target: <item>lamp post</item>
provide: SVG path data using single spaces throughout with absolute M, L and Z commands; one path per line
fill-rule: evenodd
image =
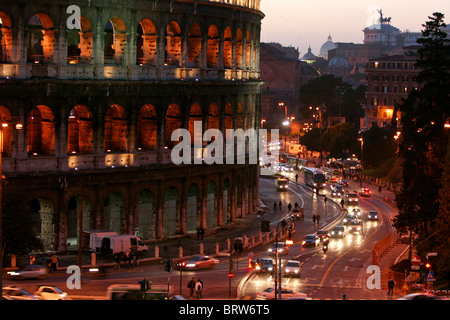
M 364 142 L 362 141 L 364 141 L 363 137 L 362 137 L 358 139 L 361 143 L 361 153 L 360 170 L 360 186 L 362 189 L 362 176 L 363 160 L 363 146 Z
M 281 300 L 281 294 L 282 290 L 281 283 L 281 256 L 279 253 L 278 246 L 278 242 L 279 228 L 281 225 L 281 231 L 287 224 L 286 220 L 282 220 L 277 226 L 276 231 L 275 248 L 276 252 L 275 267 L 275 296 L 275 300 L 277 300 L 277 293 L 278 295 L 278 299 Z M 279 280 L 277 279 L 278 271 L 278 267 L 279 269 Z
M 3 212 L 2 203 L 3 181 L 2 164 L 2 156 L 4 140 L 4 131 L 2 131 L 10 125 L 6 122 L 2 122 L 1 126 L 0 127 L 0 288 L 2 288 L 2 284 L 3 262 L 3 247 L 2 236 L 3 238 L 2 229 L 2 216 Z M 15 129 L 20 130 L 24 127 L 21 123 L 16 123 Z

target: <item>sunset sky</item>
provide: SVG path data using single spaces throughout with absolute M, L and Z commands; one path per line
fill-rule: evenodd
M 432 13 L 437 11 L 444 14 L 446 23 L 450 25 L 450 0 L 316 0 L 261 0 L 261 10 L 266 16 L 262 21 L 261 42 L 275 42 L 280 43 L 284 46 L 299 48 L 300 56 L 304 56 L 310 44 L 313 53 L 318 56 L 321 45 L 327 40 L 329 32 L 334 42 L 346 42 L 363 43 L 363 29 L 367 26 L 373 24 L 379 15 L 376 9 L 382 9 L 383 17 L 391 17 L 391 24 L 402 31 L 407 30 L 417 33 L 423 29 L 422 25 Z

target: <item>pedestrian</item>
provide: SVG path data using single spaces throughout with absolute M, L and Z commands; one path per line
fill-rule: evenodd
M 318 225 L 319 225 L 321 217 L 320 214 L 317 214 L 316 220 Z
M 389 278 L 388 283 L 388 296 L 391 295 L 389 296 L 393 296 L 393 291 L 395 284 L 392 278 Z
M 57 270 L 58 259 L 56 255 L 53 255 L 51 266 L 52 267 L 52 271 L 56 272 Z
M 316 214 L 313 214 L 312 221 L 313 219 L 313 224 L 315 224 L 316 220 Z
M 52 260 L 48 255 L 46 263 L 48 271 L 48 272 L 52 272 Z
M 126 254 L 123 254 L 122 261 L 123 259 L 124 269 L 126 266 L 127 270 L 129 268 L 128 265 L 128 253 L 124 253 Z
M 326 206 L 327 199 L 326 194 L 324 197 L 324 202 Z
M 340 201 L 341 204 L 341 207 L 344 208 L 344 199 L 341 199 L 341 203 Z
M 295 176 L 296 184 L 298 181 L 298 174 L 296 174 Z
M 274 211 L 275 213 L 277 208 L 277 204 L 275 201 L 273 205 L 274 209 Z
M 279 206 L 280 212 L 282 207 L 282 203 L 280 200 L 279 202 Z
M 128 254 L 128 264 L 130 268 L 133 268 L 133 263 L 134 261 L 133 256 L 133 252 L 132 252 Z
M 296 202 L 295 201 L 294 207 L 297 208 L 299 207 L 299 204 Z
M 190 299 L 192 299 L 194 295 L 194 293 L 195 285 L 196 285 L 194 277 L 192 277 L 192 279 L 188 282 L 187 286 L 189 289 L 189 295 Z
M 379 191 L 380 194 L 382 190 L 382 188 L 381 184 L 378 189 Z
M 203 239 L 205 232 L 204 228 L 202 227 L 201 226 L 200 231 L 201 240 L 203 240 Z
M 120 269 L 120 257 L 117 255 L 119 254 L 115 254 L 114 256 L 115 266 L 114 268 L 115 270 Z
M 197 228 L 197 240 L 201 239 L 200 238 L 200 235 L 201 233 L 199 228 Z
M 289 202 L 288 207 L 288 208 L 289 213 L 292 209 L 292 206 Z
M 30 265 L 31 265 L 35 264 L 36 260 L 34 255 L 30 255 Z
M 135 266 L 139 266 L 139 262 L 137 253 L 135 251 L 133 255 L 134 264 Z
M 201 278 L 199 278 L 196 283 L 195 286 L 196 295 L 197 299 L 201 298 L 202 297 L 203 283 L 200 279 Z

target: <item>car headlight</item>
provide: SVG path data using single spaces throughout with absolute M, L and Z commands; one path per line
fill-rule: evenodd
M 293 272 L 297 273 L 300 271 L 296 270 Z
M 270 267 L 269 266 L 268 271 L 272 271 L 272 267 Z
M 343 222 L 347 222 L 347 219 L 344 219 Z
M 342 233 L 342 231 L 340 231 L 339 234 L 340 236 Z
M 256 267 L 256 270 L 260 270 L 261 268 L 258 264 Z
M 333 230 L 331 234 L 334 235 L 335 233 Z
M 285 272 L 288 273 L 291 271 L 288 269 L 286 269 Z
M 272 249 L 268 249 L 269 252 L 272 252 Z
M 361 227 L 357 227 L 357 230 L 361 230 Z

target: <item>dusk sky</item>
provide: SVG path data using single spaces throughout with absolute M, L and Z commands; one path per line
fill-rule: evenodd
M 318 56 L 321 45 L 326 41 L 330 32 L 333 42 L 346 42 L 363 43 L 363 29 L 367 26 L 373 24 L 379 15 L 376 9 L 382 9 L 383 17 L 391 17 L 391 24 L 402 31 L 407 30 L 414 32 L 422 31 L 422 26 L 434 12 L 438 11 L 444 14 L 446 23 L 450 25 L 450 0 L 444 0 L 343 0 L 311 0 L 307 1 L 301 0 L 261 0 L 261 10 L 266 16 L 262 21 L 261 42 L 276 42 L 286 46 L 299 48 L 300 56 L 304 56 L 310 44 L 313 53 Z

